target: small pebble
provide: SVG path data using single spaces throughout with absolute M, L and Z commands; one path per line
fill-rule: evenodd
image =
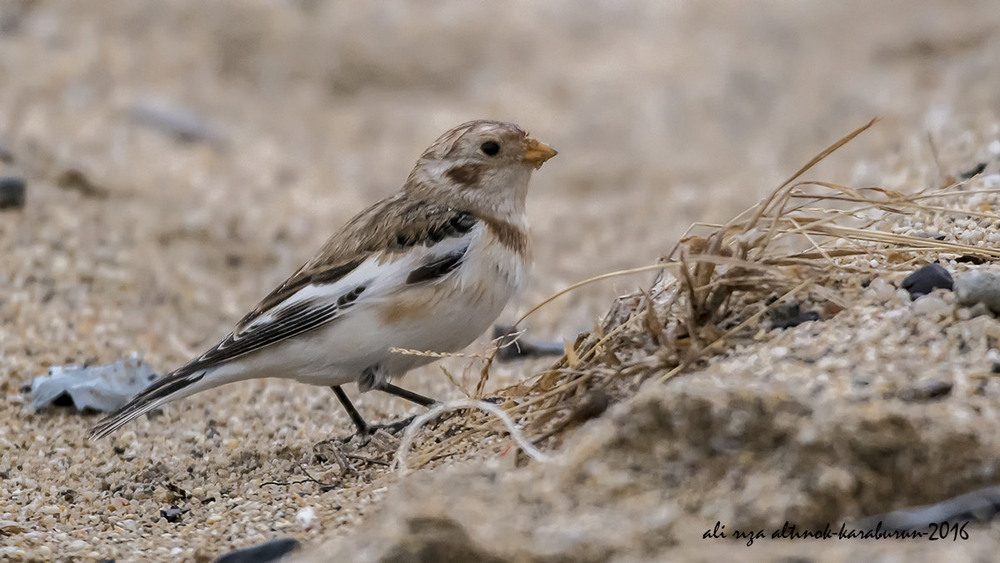
M 961 276 L 955 284 L 955 294 L 960 304 L 967 307 L 971 307 L 982 304 L 995 314 L 1000 312 L 1000 275 L 989 272 L 977 271 L 971 271 Z
M 188 143 L 203 142 L 222 148 L 227 144 L 226 136 L 218 127 L 200 114 L 189 109 L 180 106 L 167 99 L 154 96 L 144 98 L 136 102 L 131 109 L 131 116 L 137 123 L 173 137 L 180 142 Z
M 875 515 L 856 522 L 856 529 L 873 528 L 880 524 L 884 530 L 905 530 L 910 531 L 926 527 L 932 524 L 939 525 L 943 522 L 967 521 L 986 522 L 993 519 L 1000 511 L 1000 487 L 992 486 L 967 493 L 936 503 Z
M 895 295 L 896 289 L 895 287 L 883 278 L 875 278 L 869 285 L 866 291 L 875 301 L 888 301 Z
M 953 382 L 937 380 L 928 380 L 919 383 L 909 388 L 900 391 L 897 395 L 899 399 L 908 402 L 922 402 L 942 398 L 950 394 L 953 387 Z
M 266 563 L 279 560 L 288 554 L 296 550 L 300 547 L 299 541 L 294 538 L 279 538 L 250 547 L 230 552 L 218 558 L 214 563 Z
M 313 523 L 316 517 L 314 509 L 311 507 L 306 507 L 300 510 L 299 510 L 295 517 L 296 522 L 304 529 L 309 529 Z
M 938 316 L 944 315 L 950 312 L 951 308 L 945 300 L 935 295 L 925 295 L 914 301 L 913 308 L 914 313 L 919 315 Z
M 902 287 L 909 293 L 911 300 L 915 300 L 919 297 L 930 293 L 935 289 L 941 288 L 943 289 L 952 290 L 953 286 L 953 281 L 951 275 L 944 267 L 937 263 L 932 263 L 921 268 L 912 273 L 903 280 Z
M 822 320 L 820 314 L 814 311 L 801 312 L 799 303 L 782 303 L 773 308 L 770 314 L 773 329 L 782 329 L 791 328 L 803 323 L 811 321 L 818 321 Z
M 966 171 L 959 173 L 959 177 L 962 179 L 968 179 L 972 178 L 986 170 L 987 162 L 981 162 L 974 167 Z
M 598 389 L 589 392 L 577 406 L 574 411 L 570 416 L 569 420 L 576 422 L 583 422 L 599 416 L 611 405 L 611 397 L 603 391 Z
M 190 508 L 181 509 L 176 506 L 171 506 L 171 508 L 160 511 L 160 516 L 168 522 L 173 523 L 180 522 L 182 515 L 190 511 Z
M 563 342 L 532 342 L 517 338 L 519 334 L 511 326 L 497 325 L 494 329 L 493 336 L 494 340 L 502 338 L 496 358 L 500 362 L 507 362 L 525 358 L 562 355 L 565 349 Z
M 977 265 L 986 263 L 988 261 L 984 256 L 980 255 L 965 254 L 956 258 L 955 261 L 957 263 L 966 263 L 973 264 Z
M 7 536 L 20 534 L 26 532 L 26 528 L 17 522 L 8 520 L 0 520 L 0 536 Z
M 107 197 L 111 193 L 106 187 L 99 184 L 94 181 L 81 170 L 74 168 L 68 168 L 60 173 L 56 179 L 56 183 L 60 188 L 78 192 L 86 197 L 102 199 Z
M 26 197 L 26 183 L 24 179 L 16 176 L 0 176 L 0 210 L 5 209 L 19 209 L 25 207 Z

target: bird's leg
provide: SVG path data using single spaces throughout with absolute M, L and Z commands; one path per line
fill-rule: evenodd
M 363 391 L 374 389 L 388 393 L 407 400 L 424 407 L 430 407 L 438 402 L 430 398 L 389 383 L 389 376 L 379 364 L 365 368 L 358 382 L 359 388 Z
M 379 429 L 383 429 L 393 434 L 397 433 L 406 427 L 414 420 L 416 416 L 411 416 L 397 422 L 385 424 L 371 424 L 366 421 L 340 386 L 330 386 L 346 411 L 357 429 L 357 433 L 362 439 L 366 439 Z M 436 400 L 388 383 L 384 377 L 377 377 L 375 372 L 380 368 L 376 366 L 366 369 L 362 376 L 362 381 L 376 383 L 372 388 L 388 393 L 407 400 L 424 407 L 430 407 L 436 404 Z
M 427 408 L 435 405 L 438 401 L 386 382 L 375 388 L 381 391 L 391 394 Z
M 347 395 L 339 385 L 331 386 L 331 388 L 346 411 L 357 429 L 357 434 L 367 439 L 375 429 L 361 415 Z

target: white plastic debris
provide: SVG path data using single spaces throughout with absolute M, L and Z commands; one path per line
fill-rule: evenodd
M 298 511 L 295 517 L 296 522 L 304 529 L 310 529 L 316 517 L 314 509 L 310 506 L 308 506 Z
M 116 409 L 142 390 L 157 377 L 150 365 L 134 355 L 131 357 L 101 366 L 84 367 L 80 366 L 54 366 L 49 369 L 47 374 L 35 378 L 32 383 L 33 406 L 36 411 L 50 403 L 67 394 L 78 410 L 89 409 L 108 412 Z

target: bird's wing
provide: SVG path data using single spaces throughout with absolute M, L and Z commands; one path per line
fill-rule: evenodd
M 428 281 L 443 276 L 457 267 L 469 245 L 469 238 L 477 220 L 471 213 L 401 196 L 395 196 L 380 203 L 355 218 L 325 244 L 320 253 L 262 300 L 223 341 L 179 370 L 190 372 L 212 367 L 335 321 L 360 302 L 382 297 L 406 286 Z
M 247 315 L 238 323 L 234 332 L 240 332 L 263 316 L 287 303 L 289 298 L 308 286 L 318 287 L 336 283 L 355 270 L 369 258 L 375 255 L 380 263 L 394 262 L 409 255 L 415 258 L 424 254 L 419 248 L 432 249 L 443 241 L 468 236 L 479 220 L 472 213 L 409 197 L 403 192 L 376 204 L 358 215 L 328 240 L 318 254 L 267 296 Z

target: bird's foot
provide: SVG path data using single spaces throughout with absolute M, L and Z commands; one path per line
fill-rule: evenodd
M 396 438 L 398 434 L 411 424 L 417 415 L 412 415 L 404 419 L 392 423 L 380 424 L 370 424 L 366 422 L 364 426 L 360 426 L 355 433 L 347 437 L 334 439 L 344 444 L 353 442 L 356 447 L 362 447 L 366 445 L 381 432 L 385 436 L 392 439 Z
M 383 430 L 393 435 L 395 435 L 407 428 L 415 419 L 418 415 L 412 415 L 396 422 L 384 424 L 369 425 L 371 432 L 376 432 L 379 430 Z

